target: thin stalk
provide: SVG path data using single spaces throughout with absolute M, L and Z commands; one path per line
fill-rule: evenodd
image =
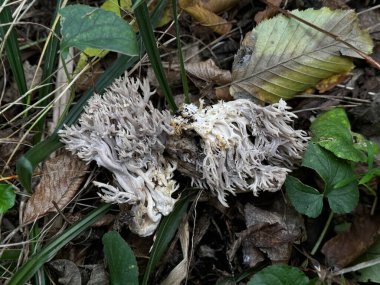
M 180 67 L 180 71 L 183 90 L 185 99 L 185 103 L 189 104 L 190 103 L 189 94 L 189 89 L 186 72 L 184 64 L 183 55 L 181 45 L 180 37 L 179 24 L 177 14 L 177 2 L 176 0 L 172 0 L 173 15 L 174 19 L 176 34 L 177 47 L 178 51 L 178 56 Z
M 328 229 L 331 223 L 334 214 L 331 210 L 330 213 L 325 225 L 318 239 L 311 252 L 311 255 L 314 255 L 318 249 L 323 240 Z
M 13 19 L 9 7 L 6 5 L 0 13 L 0 23 L 5 24 L 9 24 L 11 27 L 0 25 L 0 35 L 2 39 L 5 46 L 5 50 L 9 64 L 20 94 L 21 96 L 27 92 L 27 86 L 21 58 L 21 55 L 17 38 L 16 33 L 14 29 L 11 25 Z M 31 102 L 31 97 L 30 95 L 23 98 L 23 103 L 27 105 Z M 0 6 L 4 4 L 4 0 L 0 0 Z M 27 114 L 24 115 L 27 116 Z

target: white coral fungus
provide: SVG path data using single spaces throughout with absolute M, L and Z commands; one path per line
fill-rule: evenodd
M 77 124 L 66 128 L 59 133 L 66 148 L 88 162 L 93 161 L 112 172 L 115 179 L 115 185 L 94 182 L 101 190 L 100 195 L 106 202 L 131 205 L 132 221 L 129 226 L 132 231 L 142 236 L 149 235 L 153 233 L 163 215 L 168 215 L 172 210 L 176 201 L 171 196 L 178 186 L 173 179 L 173 173 L 178 164 L 179 170 L 191 177 L 194 183 L 200 187 L 211 189 L 223 205 L 227 205 L 225 198 L 227 191 L 233 194 L 237 191 L 252 191 L 255 195 L 260 191 L 276 191 L 280 189 L 294 162 L 300 159 L 308 139 L 305 132 L 293 129 L 290 125 L 296 116 L 287 110 L 286 103 L 282 101 L 267 107 L 261 107 L 246 99 L 218 103 L 207 107 L 198 107 L 192 104 L 184 105 L 179 115 L 172 117 L 168 111 L 158 111 L 148 99 L 152 95 L 148 82 L 127 78 L 117 80 L 114 84 L 103 96 L 93 95 Z M 183 165 L 189 166 L 195 171 L 188 171 Z
M 142 236 L 146 236 L 153 233 L 163 215 L 168 215 L 172 210 L 176 200 L 171 197 L 172 193 L 177 189 L 176 183 L 172 179 L 173 173 L 176 168 L 175 162 L 167 162 L 163 156 L 165 138 L 174 131 L 170 125 L 171 117 L 169 112 L 156 110 L 148 99 L 152 94 L 148 82 L 126 77 L 116 81 L 113 85 L 103 96 L 95 95 L 89 100 L 88 104 L 79 120 L 78 124 L 68 127 L 60 131 L 61 141 L 65 144 L 67 149 L 76 154 L 85 161 L 96 161 L 98 165 L 107 169 L 113 173 L 116 182 L 114 186 L 98 182 L 94 182 L 101 190 L 100 196 L 107 202 L 120 204 L 127 203 L 132 205 L 131 213 L 132 221 L 129 226 L 132 231 Z
M 300 160 L 308 139 L 306 133 L 301 130 L 295 130 L 289 125 L 297 115 L 285 110 L 289 108 L 282 99 L 279 103 L 264 107 L 259 106 L 247 99 L 239 99 L 231 102 L 220 102 L 211 106 L 198 108 L 192 104 L 186 105 L 182 108 L 181 115 L 174 118 L 172 123 L 178 138 L 196 135 L 200 137 L 200 146 L 202 155 L 192 161 L 197 171 L 201 173 L 201 179 L 193 177 L 193 182 L 200 187 L 208 187 L 217 194 L 218 198 L 223 205 L 227 206 L 225 198 L 226 192 L 234 194 L 237 190 L 244 191 L 252 190 L 255 195 L 260 191 L 278 191 L 284 183 L 287 174 L 295 161 Z

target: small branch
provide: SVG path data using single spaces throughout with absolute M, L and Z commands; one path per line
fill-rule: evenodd
M 347 273 L 356 271 L 370 267 L 376 265 L 380 264 L 380 257 L 378 258 L 360 263 L 350 267 L 345 268 L 341 270 L 334 272 L 333 271 L 333 276 L 337 276 L 342 275 Z

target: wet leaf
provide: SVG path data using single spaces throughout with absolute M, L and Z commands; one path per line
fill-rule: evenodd
M 108 267 L 110 274 L 110 283 L 115 285 L 122 284 L 138 285 L 138 269 L 136 259 L 134 253 L 125 240 L 121 237 L 119 233 L 113 231 L 105 234 L 102 239 L 104 246 L 104 253 L 107 261 Z
M 83 177 L 88 167 L 84 162 L 70 155 L 70 154 L 66 152 L 50 160 L 46 161 L 44 171 L 40 181 L 31 197 L 28 201 L 25 208 L 23 219 L 24 223 L 29 223 L 53 211 L 56 211 L 53 202 L 61 209 L 68 204 L 75 194 L 83 180 Z
M 326 149 L 334 153 L 338 157 L 340 158 L 357 162 L 366 162 L 367 159 L 365 153 L 359 150 L 355 146 L 353 136 L 348 118 L 344 110 L 340 108 L 335 108 L 330 111 L 321 114 L 312 124 L 310 128 L 313 135 L 313 140 Z
M 323 205 L 323 195 L 319 191 L 314 188 L 304 184 L 296 178 L 291 176 L 288 176 L 285 182 L 286 191 L 290 200 L 292 204 L 298 212 L 306 215 L 313 218 L 319 216 L 322 211 Z
M 280 98 L 289 99 L 295 95 L 315 85 L 322 80 L 330 77 L 335 74 L 346 73 L 353 68 L 352 60 L 348 57 L 360 57 L 357 53 L 330 36 L 292 18 L 283 15 L 279 15 L 271 19 L 261 22 L 251 33 L 247 35 L 234 61 L 232 72 L 233 82 L 230 89 L 232 95 L 236 98 L 253 96 L 265 102 L 278 102 Z M 357 16 L 353 10 L 337 10 L 333 11 L 327 8 L 323 8 L 319 10 L 309 9 L 302 11 L 294 10 L 293 14 L 325 30 L 338 36 L 343 40 L 365 53 L 371 53 L 373 44 L 368 32 L 361 30 L 358 23 Z
M 324 195 L 328 200 L 330 207 L 334 213 L 342 214 L 351 212 L 356 207 L 359 198 L 359 194 L 356 180 L 352 181 L 355 176 L 355 173 L 352 167 L 348 162 L 337 157 L 328 151 L 313 143 L 309 143 L 308 147 L 304 155 L 302 166 L 304 166 L 315 170 L 325 182 Z M 343 186 L 337 186 L 343 181 L 351 181 L 353 182 L 348 182 Z
M 70 5 L 60 10 L 61 17 L 62 33 L 63 39 L 61 43 L 61 47 L 64 57 L 69 47 L 77 47 L 83 51 L 87 48 L 95 48 L 113 51 L 132 56 L 138 54 L 138 50 L 136 37 L 134 32 L 128 23 L 113 13 L 99 8 L 78 4 L 76 5 Z
M 309 285 L 309 278 L 301 271 L 297 268 L 286 265 L 273 265 L 265 268 L 254 275 L 246 285 L 274 285 L 272 284 L 281 285 Z
M 6 212 L 6 211 L 14 206 L 15 202 L 15 198 L 16 196 L 14 190 L 12 186 L 8 184 L 0 184 L 0 214 L 2 214 Z

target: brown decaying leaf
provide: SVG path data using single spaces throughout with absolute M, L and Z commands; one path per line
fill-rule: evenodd
M 250 204 L 245 204 L 244 211 L 247 229 L 239 234 L 239 238 L 232 247 L 232 249 L 229 253 L 229 258 L 232 258 L 239 246 L 242 245 L 243 257 L 244 262 L 248 267 L 253 267 L 267 256 L 273 262 L 287 262 L 290 257 L 293 243 L 298 243 L 305 240 L 305 230 L 302 216 L 293 209 L 285 205 L 284 201 L 280 199 L 276 201 L 271 209 L 265 210 L 254 206 Z
M 193 76 L 203 80 L 209 82 L 219 85 L 229 84 L 232 79 L 230 71 L 219 68 L 211 58 L 207 60 L 202 62 L 192 63 L 186 64 L 185 67 L 186 71 Z
M 225 11 L 232 8 L 237 5 L 240 1 L 241 0 L 199 0 L 198 3 L 206 9 L 215 13 L 219 13 L 223 11 Z
M 82 282 L 81 274 L 79 269 L 75 263 L 69 260 L 65 259 L 57 259 L 48 263 L 51 269 L 53 269 L 58 276 L 58 284 L 67 285 L 80 285 Z
M 339 234 L 334 237 L 325 243 L 322 249 L 322 252 L 326 257 L 328 265 L 340 268 L 347 266 L 365 252 L 376 240 L 380 233 L 380 216 L 357 215 L 350 230 L 347 232 Z
M 79 187 L 89 166 L 80 160 L 75 158 L 67 152 L 63 152 L 63 153 L 54 158 L 50 159 L 46 161 L 44 171 L 40 181 L 31 197 L 28 201 L 26 205 L 23 217 L 24 223 L 29 223 L 53 211 L 56 211 L 53 202 L 55 202 L 60 209 L 67 205 L 74 196 Z
M 278 13 L 277 9 L 270 5 L 268 5 L 265 9 L 265 10 L 259 12 L 255 15 L 254 19 L 257 24 L 264 20 L 273 16 L 277 14 Z M 268 0 L 268 2 L 277 7 L 279 7 L 282 1 L 283 0 Z
M 232 24 L 227 22 L 226 20 L 192 0 L 180 0 L 179 3 L 180 7 L 193 17 L 194 19 L 198 21 L 203 25 L 208 27 L 220 35 L 224 35 L 230 32 L 232 28 Z

